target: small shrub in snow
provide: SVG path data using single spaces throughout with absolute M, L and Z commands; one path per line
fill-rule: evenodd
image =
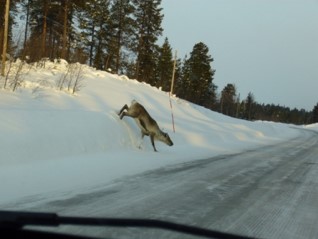
M 36 68 L 45 68 L 46 63 L 49 62 L 49 58 L 43 58 L 37 62 L 36 63 Z
M 83 85 L 82 86 L 83 74 L 83 65 L 76 63 L 77 64 L 73 64 L 73 71 L 70 73 L 74 73 L 73 74 L 71 78 L 73 80 L 71 80 L 69 85 L 68 90 L 72 92 L 72 94 L 74 94 L 80 90 Z
M 12 86 L 12 91 L 16 91 L 17 88 L 20 87 L 24 79 L 23 78 L 22 70 L 24 65 L 25 65 L 25 61 L 17 59 L 16 64 L 17 62 L 15 69 L 15 73 L 11 82 L 10 83 L 11 88 Z
M 25 61 L 18 59 L 14 62 L 14 59 L 10 57 L 8 63 L 8 65 L 6 75 L 4 79 L 4 83 L 3 88 L 6 89 L 9 84 L 10 88 L 12 91 L 16 91 L 18 87 L 20 87 L 22 84 L 24 80 L 23 77 L 23 68 L 25 64 Z
M 13 61 L 13 59 L 9 58 L 9 62 L 8 60 L 9 64 L 8 69 L 4 80 L 4 84 L 3 88 L 6 89 L 9 76 L 9 74 L 10 74 Z
M 57 86 L 59 90 L 67 89 L 67 91 L 72 92 L 70 93 L 74 94 L 80 90 L 83 85 L 82 86 L 83 74 L 83 65 L 79 64 L 80 63 L 77 63 L 73 64 L 68 64 L 66 69 L 65 73 L 63 73 L 57 82 Z

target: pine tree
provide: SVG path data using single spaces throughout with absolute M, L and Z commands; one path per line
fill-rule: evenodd
M 110 5 L 110 0 L 105 1 L 93 0 L 86 3 L 78 12 L 79 26 L 81 30 L 79 41 L 78 41 L 82 48 L 84 48 L 87 53 L 89 57 L 88 64 L 95 67 L 99 69 L 104 69 L 110 67 L 109 64 L 111 56 L 109 55 L 110 41 L 110 36 L 114 35 L 109 26 L 111 25 L 110 20 L 111 20 L 109 11 Z
M 60 45 L 61 33 L 63 23 L 60 22 L 59 13 L 60 3 L 56 1 L 52 1 L 52 3 L 47 0 L 33 0 L 28 3 L 28 5 L 30 12 L 29 22 L 33 22 L 30 26 L 30 36 L 26 43 L 26 49 L 24 49 L 25 54 L 26 54 L 30 57 L 30 61 L 37 61 L 42 58 L 46 57 L 55 52 L 55 48 L 51 45 Z
M 221 96 L 221 113 L 234 117 L 236 114 L 236 88 L 234 84 L 227 84 L 222 91 Z
M 312 113 L 312 123 L 318 123 L 318 102 L 314 107 Z
M 189 59 L 185 59 L 183 69 L 183 81 L 185 97 L 188 100 L 194 103 L 205 106 L 210 108 L 214 104 L 215 98 L 215 94 L 216 86 L 212 83 L 215 70 L 213 70 L 211 66 L 211 62 L 213 62 L 213 58 L 209 54 L 209 49 L 204 43 L 200 42 L 194 46 Z
M 73 26 L 72 28 L 73 21 L 74 9 L 76 5 L 81 5 L 83 4 L 83 0 L 78 1 L 74 0 L 62 0 L 61 3 L 62 10 L 61 12 L 61 16 L 63 24 L 62 41 L 61 58 L 69 61 L 71 52 L 71 46 L 73 42 L 75 32 Z
M 12 27 L 14 26 L 15 22 L 15 18 L 17 14 L 17 10 L 16 7 L 18 0 L 11 0 L 10 3 L 9 10 L 10 8 L 9 17 L 8 35 L 7 46 L 7 51 L 9 54 L 13 53 L 14 49 L 13 42 L 12 36 L 13 37 Z M 4 27 L 6 0 L 0 0 L 0 55 L 2 55 L 3 49 L 4 31 Z M 1 56 L 0 58 L 1 60 Z
M 182 59 L 181 68 L 181 78 L 178 82 L 177 80 L 177 93 L 179 97 L 187 100 L 191 100 L 188 97 L 190 90 L 190 71 L 191 71 L 188 57 L 186 54 L 183 60 Z
M 250 120 L 254 119 L 254 111 L 255 99 L 254 95 L 250 92 L 249 92 L 247 97 L 245 101 L 245 105 L 244 116 L 245 119 Z
M 117 72 L 121 69 L 123 72 L 123 67 L 128 63 L 125 60 L 125 54 L 124 56 L 125 51 L 129 50 L 133 44 L 131 35 L 133 36 L 136 30 L 136 25 L 133 19 L 133 14 L 135 9 L 130 0 L 114 0 L 110 11 L 111 23 L 112 32 L 113 32 L 111 40 L 111 44 L 112 47 L 108 49 L 111 54 L 113 58 L 114 71 Z
M 149 0 L 143 1 L 137 0 L 133 0 L 136 9 L 135 13 L 136 23 L 138 27 L 137 37 L 136 41 L 138 46 L 133 49 L 137 57 L 136 62 L 135 78 L 140 81 L 143 81 L 154 85 L 156 77 L 156 70 L 158 59 L 158 47 L 156 44 L 158 38 L 162 33 L 163 30 L 161 26 L 163 15 L 161 12 L 163 8 L 160 8 L 161 0 Z
M 172 50 L 167 37 L 165 40 L 162 46 L 159 50 L 159 59 L 157 71 L 158 71 L 158 79 L 156 83 L 157 87 L 162 87 L 162 90 L 166 91 L 170 91 L 171 82 L 173 70 L 173 63 Z
M 75 33 L 73 26 L 74 14 L 75 10 L 79 5 L 83 5 L 85 1 L 83 0 L 33 0 L 28 2 L 26 6 L 29 14 L 28 20 L 30 28 L 25 28 L 30 30 L 30 36 L 24 45 L 25 45 L 24 54 L 30 55 L 30 61 L 36 61 L 44 57 L 48 57 L 52 59 L 57 58 L 64 58 L 68 60 L 73 52 L 71 48 L 75 40 L 76 40 Z

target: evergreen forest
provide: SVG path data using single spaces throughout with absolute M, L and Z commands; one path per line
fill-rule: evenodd
M 181 98 L 229 116 L 247 120 L 263 120 L 295 124 L 306 124 L 318 122 L 318 103 L 309 111 L 272 104 L 264 104 L 256 101 L 256 96 L 251 92 L 246 96 L 241 96 L 237 90 L 235 84 L 229 83 L 221 90 L 214 83 L 214 76 L 216 71 L 213 67 L 214 60 L 207 45 L 202 42 L 195 43 L 190 53 L 182 58 L 174 59 L 174 53 L 167 36 L 161 45 L 157 44 L 163 33 L 162 22 L 164 17 L 161 5 L 161 0 L 10 0 L 10 5 L 7 52 L 7 60 L 20 59 L 27 62 L 38 62 L 44 59 L 64 59 L 70 63 L 79 62 L 103 70 L 118 74 L 124 74 L 133 79 L 150 84 L 168 92 L 171 90 L 172 75 L 174 75 L 174 82 L 173 93 Z M 0 0 L 0 51 L 2 55 L 5 33 L 5 8 L 7 0 Z

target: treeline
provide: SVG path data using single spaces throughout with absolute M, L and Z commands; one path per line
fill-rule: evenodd
M 303 109 L 290 109 L 289 107 L 271 104 L 261 104 L 256 101 L 254 95 L 250 92 L 244 100 L 240 100 L 240 94 L 237 93 L 236 88 L 234 84 L 227 84 L 221 92 L 219 108 L 218 111 L 229 116 L 249 120 L 261 120 L 277 122 L 296 124 L 308 124 L 318 122 L 318 103 L 311 112 L 309 112 Z
M 71 62 L 78 62 L 87 64 L 101 70 L 110 70 L 115 73 L 124 73 L 133 78 L 153 84 L 157 81 L 156 71 L 159 57 L 159 48 L 156 43 L 163 30 L 161 24 L 163 18 L 162 9 L 160 8 L 161 0 L 152 0 L 146 1 L 134 0 L 18 0 L 11 0 L 10 15 L 10 34 L 11 54 L 21 58 L 27 57 L 28 61 L 35 62 L 45 58 L 54 59 L 61 58 Z M 14 45 L 12 41 L 12 28 L 21 29 L 25 26 L 18 35 Z M 3 21 L 5 0 L 0 0 L 1 4 L 0 9 Z M 3 26 L 1 26 L 0 35 L 3 39 Z M 20 52 L 12 52 L 18 47 Z M 14 22 L 17 16 L 19 16 L 18 22 Z
M 98 69 L 126 75 L 131 78 L 159 87 L 166 91 L 170 91 L 174 60 L 172 50 L 167 37 L 161 46 L 157 42 L 163 31 L 162 26 L 163 15 L 160 0 L 25 0 L 10 0 L 9 45 L 8 52 L 12 57 L 31 62 L 37 62 L 43 59 L 52 59 L 62 58 L 71 63 L 78 62 L 92 66 Z M 176 62 L 175 81 L 173 92 L 179 97 L 230 116 L 250 120 L 267 120 L 299 124 L 318 122 L 317 109 L 310 112 L 274 105 L 266 105 L 257 103 L 252 92 L 242 101 L 233 84 L 229 84 L 218 94 L 217 87 L 213 82 L 215 71 L 212 67 L 213 59 L 209 53 L 208 46 L 200 42 L 193 46 L 192 51 L 182 59 L 178 58 Z M 0 0 L 0 23 L 4 22 L 5 0 Z M 4 35 L 4 25 L 0 24 L 0 50 L 2 53 L 2 43 Z M 13 39 L 13 29 L 24 29 L 19 31 L 15 31 L 16 39 Z

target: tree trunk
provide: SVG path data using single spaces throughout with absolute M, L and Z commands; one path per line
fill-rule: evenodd
M 95 24 L 93 21 L 92 25 L 91 40 L 90 50 L 89 59 L 89 65 L 92 66 L 93 56 L 94 40 L 95 28 Z
M 67 0 L 65 0 L 64 5 L 64 18 L 63 22 L 64 20 L 63 29 L 62 48 L 61 57 L 62 59 L 66 59 L 66 55 L 67 49 L 66 50 L 67 42 L 67 33 L 68 23 L 67 25 L 68 19 L 68 9 L 69 1 Z
M 26 20 L 25 25 L 25 29 L 24 44 L 24 51 L 26 48 L 26 46 L 28 34 L 28 25 L 29 21 L 30 9 L 30 1 L 28 0 L 27 7 Z
M 8 32 L 9 10 L 10 0 L 6 0 L 5 20 L 4 29 L 4 38 L 3 43 L 2 60 L 1 75 L 4 76 L 5 74 L 5 70 L 6 56 L 7 44 L 8 36 Z
M 47 22 L 48 6 L 48 1 L 45 1 L 44 5 L 43 22 L 42 39 L 41 51 L 41 55 L 40 58 L 41 58 L 45 57 L 46 51 L 46 43 L 47 27 Z

